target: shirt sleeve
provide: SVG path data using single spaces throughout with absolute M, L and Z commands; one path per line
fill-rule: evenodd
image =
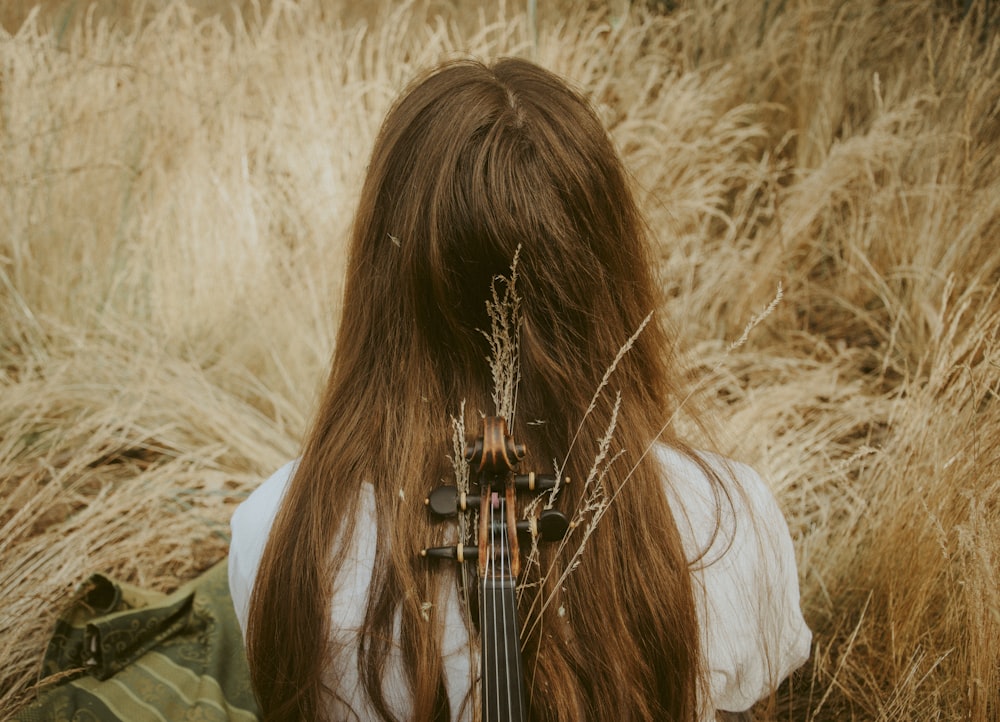
M 239 624 L 245 639 L 250 598 L 260 562 L 275 517 L 286 489 L 298 462 L 292 461 L 280 468 L 250 495 L 235 511 L 230 523 L 231 535 L 228 570 L 230 592 Z
M 671 449 L 661 453 L 667 476 L 667 494 L 692 568 L 695 600 L 701 631 L 703 666 L 709 683 L 711 707 L 720 710 L 741 712 L 772 692 L 792 672 L 808 659 L 812 635 L 801 614 L 797 571 L 793 546 L 786 522 L 769 488 L 751 468 L 707 453 L 700 457 L 721 481 L 714 484 L 695 461 Z

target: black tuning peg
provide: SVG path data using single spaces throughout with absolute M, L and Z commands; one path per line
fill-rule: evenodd
M 480 504 L 480 496 L 470 495 L 460 491 L 454 485 L 441 485 L 433 490 L 424 501 L 433 515 L 444 517 L 454 517 L 458 512 L 478 508 Z
M 545 541 L 557 541 L 564 537 L 569 528 L 569 522 L 565 515 L 554 509 L 542 510 L 540 517 L 521 521 L 516 524 L 519 533 L 529 535 L 533 537 L 538 536 Z
M 479 508 L 481 503 L 480 496 L 459 492 L 455 485 L 442 485 L 432 490 L 425 500 L 425 504 L 432 514 L 441 517 L 453 517 L 461 511 L 466 511 Z M 542 492 L 550 490 L 555 487 L 556 477 L 552 475 L 528 473 L 515 475 L 515 485 L 518 490 Z M 569 483 L 569 478 L 564 478 L 562 483 Z M 542 514 L 543 518 L 547 516 L 551 510 Z
M 470 560 L 475 561 L 478 557 L 478 548 L 475 546 L 467 546 L 460 543 L 453 546 L 426 548 L 421 550 L 420 555 L 427 558 L 446 559 L 454 560 L 460 563 Z
M 519 474 L 515 475 L 515 486 L 518 490 L 525 491 L 535 491 L 537 492 L 550 490 L 556 486 L 556 476 L 549 474 L 536 474 L 532 472 L 525 474 Z M 564 477 L 563 484 L 569 483 L 569 479 Z
M 557 541 L 564 537 L 570 526 L 567 517 L 556 509 L 542 510 L 539 517 L 517 522 L 516 527 L 519 534 L 531 537 L 539 537 L 545 541 Z M 445 559 L 461 562 L 478 560 L 479 552 L 477 546 L 469 546 L 459 543 L 452 546 L 425 548 L 419 553 L 424 558 Z

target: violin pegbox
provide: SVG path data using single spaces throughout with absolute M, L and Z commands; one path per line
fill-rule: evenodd
M 432 490 L 425 499 L 425 504 L 433 517 L 441 519 L 455 518 L 460 512 L 481 511 L 483 497 L 487 498 L 492 509 L 507 520 L 512 557 L 511 564 L 516 570 L 520 561 L 513 559 L 518 537 L 528 540 L 557 541 L 563 538 L 569 528 L 569 522 L 565 515 L 555 509 L 543 509 L 539 515 L 516 521 L 515 496 L 517 492 L 538 493 L 549 491 L 557 486 L 557 477 L 551 474 L 513 473 L 516 466 L 526 453 L 525 445 L 514 442 L 502 417 L 484 417 L 483 432 L 465 446 L 465 459 L 479 479 L 479 493 L 464 493 L 452 484 L 442 484 Z M 477 560 L 485 543 L 489 545 L 491 535 L 495 530 L 485 528 L 491 515 L 480 513 L 480 530 L 475 547 L 458 542 L 454 546 L 425 548 L 420 555 L 431 558 L 453 559 L 459 562 Z

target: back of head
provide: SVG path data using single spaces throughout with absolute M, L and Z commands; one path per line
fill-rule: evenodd
M 366 335 L 384 351 L 395 347 L 413 357 L 412 343 L 435 362 L 434 373 L 451 390 L 467 394 L 489 387 L 481 330 L 489 328 L 485 307 L 494 277 L 507 274 L 518 251 L 522 302 L 522 364 L 529 414 L 572 410 L 549 407 L 573 387 L 587 400 L 616 353 L 656 304 L 643 228 L 618 158 L 602 125 L 587 103 L 556 76 L 527 61 L 507 58 L 490 67 L 467 61 L 442 67 L 414 85 L 388 115 L 373 153 L 355 226 L 341 338 L 353 344 Z M 559 391 L 555 397 L 533 398 L 530 389 L 534 378 Z M 366 328 L 377 308 L 387 324 L 402 323 L 406 328 Z M 655 385 L 664 374 L 644 369 L 643 387 Z

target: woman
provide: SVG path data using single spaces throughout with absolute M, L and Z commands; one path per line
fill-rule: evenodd
M 328 384 L 300 459 L 276 473 L 237 510 L 232 522 L 231 589 L 244 630 L 255 691 L 269 719 L 472 719 L 475 702 L 477 641 L 459 599 L 454 568 L 420 557 L 421 548 L 454 540 L 454 528 L 432 524 L 421 502 L 430 487 L 453 475 L 451 415 L 461 415 L 471 431 L 482 414 L 494 414 L 487 302 L 516 259 L 519 382 L 510 433 L 529 447 L 522 468 L 555 471 L 581 481 L 603 457 L 599 479 L 562 486 L 556 505 L 581 522 L 563 547 L 541 547 L 540 560 L 518 581 L 530 716 L 539 720 L 691 720 L 748 707 L 806 658 L 810 635 L 801 618 L 791 542 L 775 502 L 753 471 L 688 449 L 666 424 L 681 398 L 669 341 L 649 315 L 657 305 L 646 233 L 620 162 L 599 120 L 583 99 L 552 74 L 524 60 L 506 59 L 489 66 L 467 61 L 445 65 L 414 84 L 389 113 L 375 144 L 352 233 L 342 318 Z M 586 503 L 604 502 L 597 525 Z M 606 454 L 600 444 L 616 418 Z

